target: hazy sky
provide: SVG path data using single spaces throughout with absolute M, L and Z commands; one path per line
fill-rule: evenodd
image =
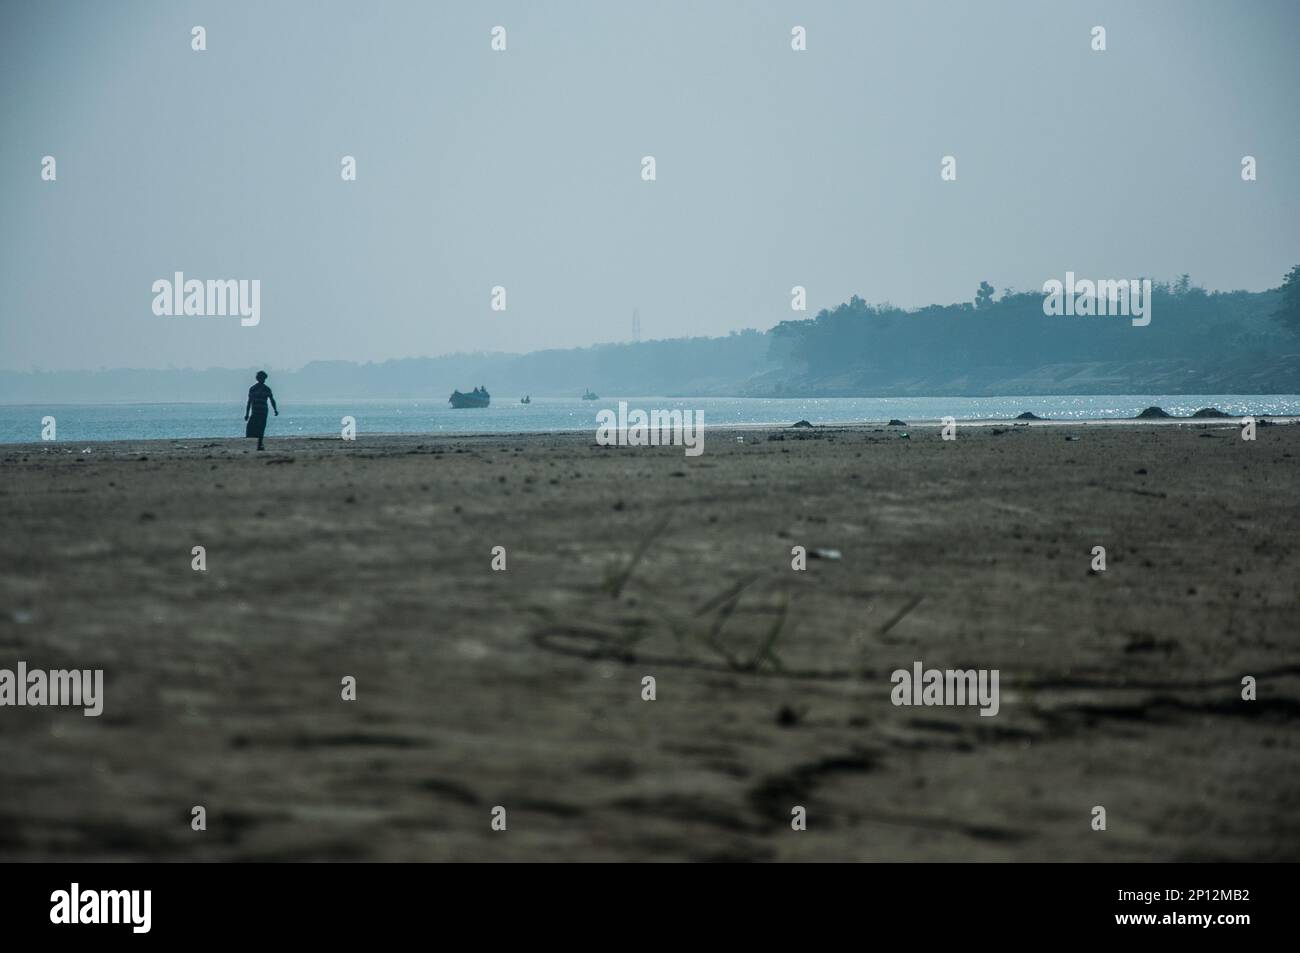
M 617 2 L 187 2 L 2 0 L 0 21 L 0 368 L 299 366 L 313 359 L 378 360 L 472 350 L 526 350 L 628 339 L 633 307 L 640 307 L 644 338 L 721 333 L 790 319 L 790 287 L 807 286 L 809 316 L 852 295 L 907 306 L 971 299 L 979 281 L 1034 290 L 1050 277 L 1173 277 L 1185 271 L 1206 288 L 1274 288 L 1300 256 L 1299 3 L 1281 2 Z M 237 317 L 156 317 L 151 284 L 180 270 L 188 277 L 260 279 L 261 324 L 242 328 Z M 1241 182 L 1240 159 L 1258 158 L 1258 182 Z M 941 157 L 957 157 L 957 182 L 940 181 Z M 1105 26 L 1108 51 L 1091 52 L 1090 28 Z M 341 156 L 357 157 L 357 181 L 341 181 Z M 793 25 L 807 27 L 807 52 L 790 50 Z M 489 309 L 492 286 L 507 287 L 507 311 Z M 641 156 L 656 157 L 657 182 L 641 181 Z M 490 30 L 506 26 L 508 51 L 492 52 Z M 57 182 L 41 181 L 42 156 L 57 159 Z M 191 50 L 192 26 L 207 28 L 207 51 Z

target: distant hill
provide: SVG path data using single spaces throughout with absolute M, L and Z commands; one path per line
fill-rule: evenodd
M 1150 325 L 1135 328 L 1125 316 L 1045 316 L 1042 293 L 1007 293 L 999 300 L 905 311 L 888 306 L 873 306 L 856 297 L 809 320 L 784 322 L 773 329 L 770 357 L 777 368 L 748 381 L 742 391 L 751 396 L 815 395 L 820 396 L 980 396 L 1030 394 L 1181 393 L 1300 393 L 1300 339 L 1273 317 L 1281 301 L 1279 291 L 1208 293 L 1183 281 L 1174 286 L 1154 285 Z
M 934 305 L 909 311 L 853 299 L 810 319 L 786 321 L 765 333 L 750 329 L 719 338 L 689 338 L 510 354 L 462 354 L 361 364 L 344 361 L 314 362 L 294 371 L 270 368 L 274 390 L 284 399 L 431 398 L 482 385 L 505 399 L 524 394 L 578 397 L 587 387 L 606 395 L 797 397 L 801 396 L 983 396 L 1033 394 L 1178 393 L 1300 393 L 1300 338 L 1275 319 L 1281 291 L 1208 293 L 1183 281 L 1153 286 L 1151 324 L 1136 328 L 1124 317 L 1045 316 L 1041 292 L 1007 293 L 993 301 L 986 285 L 979 304 Z M 241 401 L 256 368 L 239 369 L 0 372 L 0 403 Z
M 734 393 L 740 384 L 769 370 L 767 335 L 752 329 L 717 338 L 691 338 L 514 354 L 462 354 L 361 364 L 345 361 L 317 361 L 296 370 L 269 368 L 272 386 L 281 399 L 316 400 L 363 398 L 445 398 L 454 390 L 483 385 L 501 397 L 522 395 L 579 397 L 588 386 L 598 393 L 653 395 L 697 395 Z M 0 371 L 0 403 L 169 402 L 242 401 L 257 367 L 239 369 L 22 372 Z

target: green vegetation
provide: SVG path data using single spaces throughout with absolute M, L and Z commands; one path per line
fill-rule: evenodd
M 783 322 L 771 331 L 771 358 L 781 369 L 763 381 L 770 393 L 832 395 L 914 393 L 1194 392 L 1200 387 L 1229 392 L 1300 391 L 1300 270 L 1297 266 L 1281 289 L 1263 292 L 1206 292 L 1184 275 L 1173 283 L 1153 283 L 1150 326 L 1132 327 L 1128 318 L 1112 316 L 1046 316 L 1041 291 L 1019 292 L 1009 289 L 995 301 L 991 284 L 982 281 L 973 303 L 938 305 L 907 311 L 888 305 L 871 306 L 858 296 L 809 320 Z M 1090 383 L 1077 390 L 1070 380 L 1081 375 Z

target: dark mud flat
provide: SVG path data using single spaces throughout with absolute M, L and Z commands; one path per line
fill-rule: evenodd
M 0 708 L 0 858 L 215 860 L 1300 860 L 1300 632 L 1300 426 L 1263 427 L 1251 444 L 1230 424 L 1197 425 L 970 428 L 949 444 L 924 427 L 904 439 L 883 427 L 708 433 L 703 456 L 687 459 L 679 448 L 597 448 L 589 435 L 272 441 L 263 455 L 241 440 L 0 447 L 0 666 L 104 668 L 106 698 L 98 719 L 69 708 Z M 1000 669 L 1001 710 L 892 706 L 890 673 L 920 660 L 928 667 Z M 840 552 L 791 571 L 792 545 Z M 1240 700 L 1242 676 L 1258 678 L 1258 701 Z M 1089 572 L 1093 546 L 1107 547 L 1107 571 Z M 207 807 L 208 830 L 190 830 L 191 806 Z M 790 830 L 792 806 L 807 808 L 808 831 Z M 489 829 L 493 806 L 507 808 L 508 831 Z M 357 701 L 340 700 L 341 678 L 357 678 Z M 492 572 L 492 547 L 507 548 L 507 572 Z M 1090 830 L 1093 806 L 1106 807 L 1108 830 Z M 657 678 L 657 701 L 640 699 L 644 675 Z M 191 570 L 193 546 L 206 547 L 207 572 Z

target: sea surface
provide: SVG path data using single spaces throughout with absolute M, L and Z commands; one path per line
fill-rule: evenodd
M 281 414 L 270 418 L 267 436 L 339 436 L 343 417 L 355 417 L 357 435 L 393 433 L 464 434 L 595 430 L 599 410 L 617 410 L 619 400 L 627 401 L 629 409 L 702 411 L 705 426 L 787 425 L 803 419 L 818 424 L 937 420 L 949 415 L 959 420 L 1010 419 L 1027 410 L 1045 418 L 1076 421 L 1127 418 L 1154 404 L 1175 415 L 1188 415 L 1202 407 L 1215 407 L 1233 415 L 1300 415 L 1300 395 L 1168 395 L 885 398 L 674 398 L 612 395 L 595 401 L 534 397 L 529 405 L 519 403 L 519 395 L 494 397 L 489 409 L 451 409 L 444 398 L 295 402 L 289 395 L 279 398 Z M 0 443 L 40 442 L 43 417 L 54 416 L 56 423 L 55 439 L 68 442 L 184 438 L 243 438 L 243 395 L 228 403 L 0 404 Z

